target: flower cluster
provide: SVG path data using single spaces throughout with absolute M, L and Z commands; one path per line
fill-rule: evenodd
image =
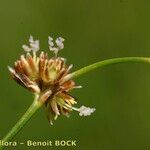
M 91 108 L 83 106 L 79 108 L 72 107 L 74 106 L 72 105 L 76 104 L 75 98 L 69 94 L 69 91 L 75 88 L 81 88 L 81 86 L 76 86 L 74 81 L 70 78 L 66 79 L 65 77 L 68 76 L 73 65 L 66 66 L 66 59 L 57 56 L 58 52 L 62 49 L 64 48 L 64 43 L 63 45 L 64 40 L 61 36 L 55 40 L 55 44 L 54 45 L 53 38 L 49 37 L 48 38 L 49 50 L 54 52 L 55 56 L 51 58 L 49 58 L 47 53 L 41 52 L 38 57 L 37 53 L 39 50 L 39 40 L 33 40 L 35 39 L 31 36 L 30 35 L 29 41 L 29 46 L 27 45 L 23 45 L 22 47 L 26 53 L 25 55 L 21 55 L 20 59 L 15 62 L 13 68 L 9 67 L 9 70 L 14 80 L 21 85 L 39 97 L 39 100 L 43 101 L 48 111 L 48 118 L 51 124 L 53 120 L 56 120 L 58 116 L 62 114 L 66 116 L 69 116 L 70 111 L 75 110 L 79 112 L 80 116 L 85 116 L 89 115 L 95 111 L 95 108 Z

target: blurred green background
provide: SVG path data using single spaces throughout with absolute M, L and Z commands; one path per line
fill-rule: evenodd
M 65 49 L 60 54 L 67 59 L 68 64 L 73 63 L 75 70 L 97 61 L 115 57 L 134 56 L 150 56 L 150 1 L 146 0 L 94 0 L 90 1 L 86 0 L 78 0 L 74 1 L 68 0 L 12 0 L 0 0 L 0 83 L 1 87 L 0 94 L 0 137 L 3 137 L 22 115 L 32 102 L 32 95 L 27 91 L 15 83 L 10 77 L 7 68 L 8 65 L 12 66 L 15 60 L 17 60 L 23 52 L 21 45 L 27 43 L 29 35 L 31 34 L 40 40 L 41 50 L 48 51 L 47 40 L 47 36 L 51 35 L 55 37 L 62 36 L 66 39 L 65 44 Z M 77 140 L 77 147 L 46 147 L 48 148 L 34 147 L 28 148 L 22 145 L 15 148 L 10 147 L 6 149 L 26 150 L 29 149 L 52 149 L 105 150 L 149 150 L 150 146 L 149 142 L 150 136 L 150 65 L 144 64 L 120 64 L 107 67 L 90 73 L 76 79 L 77 84 L 82 85 L 83 89 L 73 91 L 73 95 L 78 98 L 78 106 L 83 105 L 97 108 L 96 112 L 89 117 L 79 117 L 77 113 L 73 112 L 70 118 L 60 117 L 54 122 L 54 126 L 50 126 L 46 118 L 44 107 L 39 111 L 15 138 L 15 140 L 23 142 L 29 139 L 34 140 Z

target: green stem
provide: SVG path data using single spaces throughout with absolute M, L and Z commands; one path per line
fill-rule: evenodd
M 129 62 L 136 63 L 150 63 L 150 58 L 142 57 L 124 57 L 122 58 L 114 58 L 101 61 L 95 63 L 88 66 L 82 68 L 72 73 L 67 76 L 66 75 L 66 79 L 79 77 L 80 76 L 84 74 L 94 70 L 98 68 L 114 64 L 123 63 L 131 63 Z
M 72 78 L 79 77 L 79 76 L 94 70 L 98 68 L 103 67 L 109 65 L 121 63 L 132 62 L 139 63 L 150 63 L 150 58 L 140 57 L 125 57 L 121 58 L 115 58 L 102 61 L 100 61 L 91 65 L 84 67 L 70 74 L 69 74 L 65 77 L 64 82 L 69 79 Z M 22 117 L 16 124 L 2 140 L 3 142 L 7 142 L 11 140 L 24 126 L 38 109 L 42 106 L 44 102 L 41 101 L 36 98 L 32 104 L 26 112 Z M 0 146 L 0 150 L 4 149 L 5 147 L 1 145 Z
M 15 125 L 2 140 L 3 142 L 7 142 L 13 139 L 14 136 L 18 133 L 19 133 L 19 132 L 25 125 L 33 115 L 42 105 L 42 104 L 36 97 L 35 99 L 31 105 L 25 113 L 21 118 Z M 0 145 L 0 150 L 4 149 L 5 147 L 6 146 Z

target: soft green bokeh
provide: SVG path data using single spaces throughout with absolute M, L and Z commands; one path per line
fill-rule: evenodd
M 40 39 L 41 49 L 48 52 L 47 43 L 47 36 L 50 34 L 55 37 L 61 35 L 66 39 L 65 44 L 65 49 L 60 54 L 67 59 L 68 63 L 74 63 L 74 70 L 100 60 L 116 57 L 131 56 L 150 56 L 150 1 L 146 0 L 94 0 L 90 1 L 86 0 L 25 0 L 27 1 L 19 0 L 1 0 L 0 3 L 0 68 L 0 83 L 1 87 L 0 96 L 0 137 L 4 136 L 22 115 L 31 103 L 33 99 L 30 93 L 15 83 L 9 76 L 7 65 L 13 65 L 14 61 L 19 58 L 23 51 L 20 46 L 26 42 L 30 34 L 39 39 Z M 149 150 L 150 146 L 149 142 L 150 136 L 150 65 L 142 64 L 120 64 L 97 70 L 93 72 L 76 79 L 77 84 L 83 85 L 83 89 L 73 91 L 73 95 L 78 98 L 78 106 L 83 105 L 96 107 L 96 111 L 91 117 L 79 117 L 77 113 L 73 112 L 70 118 L 60 117 L 54 124 L 54 126 L 50 126 L 47 121 L 44 108 L 39 111 L 15 138 L 15 140 L 24 142 L 29 139 L 34 140 L 78 140 L 77 147 L 59 147 L 59 149 L 98 150 Z M 57 147 L 49 148 L 44 148 L 36 147 L 28 148 L 24 146 L 19 146 L 16 148 L 7 148 L 10 149 L 22 150 L 31 149 L 58 149 Z

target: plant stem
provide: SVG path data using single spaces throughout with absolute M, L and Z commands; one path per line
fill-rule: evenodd
M 84 74 L 94 70 L 98 68 L 114 64 L 123 63 L 150 63 L 150 58 L 142 57 L 124 57 L 120 58 L 114 58 L 101 61 L 95 63 L 88 66 L 82 68 L 66 76 L 66 79 L 79 77 L 80 76 Z
M 150 58 L 140 57 L 124 57 L 122 58 L 116 58 L 104 60 L 105 61 L 100 61 L 91 65 L 84 67 L 72 73 L 67 75 L 64 80 L 64 82 L 69 79 L 79 77 L 79 76 L 94 70 L 98 68 L 114 64 L 123 63 L 133 62 L 138 63 L 136 62 L 145 63 L 150 63 Z M 44 102 L 41 101 L 36 98 L 35 99 L 32 104 L 22 117 L 16 124 L 2 140 L 3 142 L 7 142 L 11 140 L 25 125 L 29 120 L 35 113 L 43 104 Z M 2 145 L 0 145 L 0 150 L 4 149 L 5 147 Z
M 31 105 L 25 113 L 21 118 L 15 125 L 2 140 L 3 142 L 7 142 L 13 139 L 14 136 L 18 133 L 19 133 L 19 132 L 25 125 L 37 110 L 42 106 L 42 104 L 36 97 L 35 99 Z M 0 150 L 4 149 L 5 147 L 4 145 L 0 145 Z

